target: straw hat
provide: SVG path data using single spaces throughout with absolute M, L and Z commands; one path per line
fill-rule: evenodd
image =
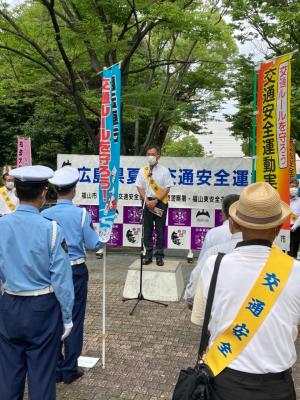
M 289 216 L 292 212 L 289 206 L 281 200 L 277 191 L 269 184 L 265 182 L 259 182 L 250 185 L 243 190 L 238 201 L 232 204 L 229 210 L 229 214 L 236 223 L 243 227 L 249 228 L 250 229 L 263 230 L 281 225 Z

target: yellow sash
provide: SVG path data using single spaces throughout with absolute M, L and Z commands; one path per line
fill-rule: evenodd
M 0 190 L 0 194 L 8 207 L 11 212 L 15 211 L 16 206 L 13 203 L 10 199 L 8 195 L 7 190 L 5 187 L 1 187 Z
M 203 358 L 204 362 L 208 364 L 215 376 L 219 374 L 224 369 L 237 357 L 251 340 L 263 322 L 273 306 L 285 285 L 290 274 L 294 263 L 294 259 L 285 254 L 278 248 L 273 245 L 268 259 L 258 278 L 240 309 L 232 324 L 228 327 L 226 331 L 219 335 L 208 352 Z
M 161 194 L 162 190 L 154 180 L 152 176 L 151 174 L 150 176 L 150 170 L 149 166 L 144 166 L 143 169 L 144 175 L 147 180 L 149 183 L 152 189 L 158 198 L 161 198 Z M 166 195 L 165 197 L 160 200 L 165 204 L 169 203 L 168 202 L 168 196 Z

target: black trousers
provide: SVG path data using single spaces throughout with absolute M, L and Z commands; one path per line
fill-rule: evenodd
M 155 252 L 155 256 L 160 257 L 164 257 L 164 233 L 166 221 L 167 211 L 168 205 L 164 204 L 163 202 L 159 201 L 156 207 L 163 209 L 164 213 L 162 217 L 156 215 L 149 211 L 147 207 L 145 206 L 143 218 L 144 236 L 144 246 L 146 250 L 146 258 L 152 258 L 153 254 L 153 229 L 155 225 L 157 239 L 156 240 Z
M 293 233 L 291 230 L 290 235 L 290 250 L 288 253 L 290 256 L 296 258 L 298 253 L 300 242 L 300 228 L 297 228 Z
M 60 306 L 54 294 L 25 297 L 4 294 L 0 299 L 0 400 L 22 400 L 24 391 L 26 374 L 28 382 L 29 400 L 56 400 L 56 395 L 55 371 L 57 363 L 62 332 L 62 323 Z
M 291 372 L 290 370 L 277 374 L 251 374 L 238 371 L 228 368 L 227 368 L 214 379 L 214 400 L 296 400 L 296 396 Z
M 64 341 L 64 356 L 61 351 L 56 372 L 56 377 L 58 381 L 71 379 L 78 372 L 78 358 L 81 354 L 83 346 L 83 340 L 84 324 L 88 287 L 88 271 L 86 263 L 76 265 L 72 266 L 73 280 L 75 298 L 72 313 L 73 328 L 69 336 Z

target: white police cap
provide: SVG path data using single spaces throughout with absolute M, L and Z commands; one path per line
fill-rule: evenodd
M 45 166 L 39 165 L 34 165 L 32 166 L 26 166 L 13 169 L 10 171 L 9 175 L 23 182 L 40 182 L 47 181 L 48 179 L 53 177 L 54 173 L 54 171 L 50 168 Z
M 77 183 L 79 179 L 79 173 L 77 169 L 69 166 L 65 166 L 55 171 L 53 179 L 49 179 L 49 182 L 54 185 L 60 188 L 68 187 L 73 185 Z

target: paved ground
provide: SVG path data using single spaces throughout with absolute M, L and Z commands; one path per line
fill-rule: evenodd
M 90 370 L 77 382 L 71 385 L 58 384 L 58 399 L 98 400 L 115 399 L 155 400 L 164 398 L 168 400 L 180 368 L 194 363 L 199 334 L 198 329 L 189 322 L 189 313 L 185 308 L 183 302 L 177 303 L 169 303 L 167 308 L 143 301 L 138 306 L 133 316 L 128 316 L 135 302 L 122 302 L 122 293 L 128 266 L 137 258 L 137 254 L 121 254 L 116 252 L 107 255 L 107 330 L 108 334 L 107 341 L 106 369 L 104 371 L 100 363 Z M 90 277 L 88 305 L 85 329 L 84 355 L 93 356 L 101 356 L 102 344 L 101 338 L 102 298 L 102 262 L 91 256 L 89 260 Z M 185 263 L 184 272 L 188 276 L 191 266 Z
M 61 384 L 57 385 L 57 400 L 111 400 L 122 399 L 147 400 L 170 399 L 171 394 L 180 369 L 192 365 L 195 361 L 200 333 L 197 327 L 190 323 L 190 313 L 185 309 L 183 301 L 176 303 L 170 303 L 167 308 L 144 302 L 140 303 L 133 316 L 128 315 L 135 302 L 122 302 L 122 293 L 128 266 L 135 260 L 138 255 L 132 253 L 124 254 L 113 252 L 108 255 L 107 260 L 108 265 L 107 276 L 107 329 L 108 333 L 107 342 L 106 370 L 102 369 L 100 362 L 93 369 L 87 370 L 84 376 L 79 380 L 70 385 Z M 89 259 L 90 278 L 87 314 L 85 324 L 85 339 L 83 355 L 92 356 L 101 356 L 102 344 L 101 340 L 102 294 L 102 262 L 91 255 Z M 300 395 L 300 365 L 296 364 L 294 373 L 298 395 Z M 194 264 L 187 264 L 182 257 L 185 280 Z

